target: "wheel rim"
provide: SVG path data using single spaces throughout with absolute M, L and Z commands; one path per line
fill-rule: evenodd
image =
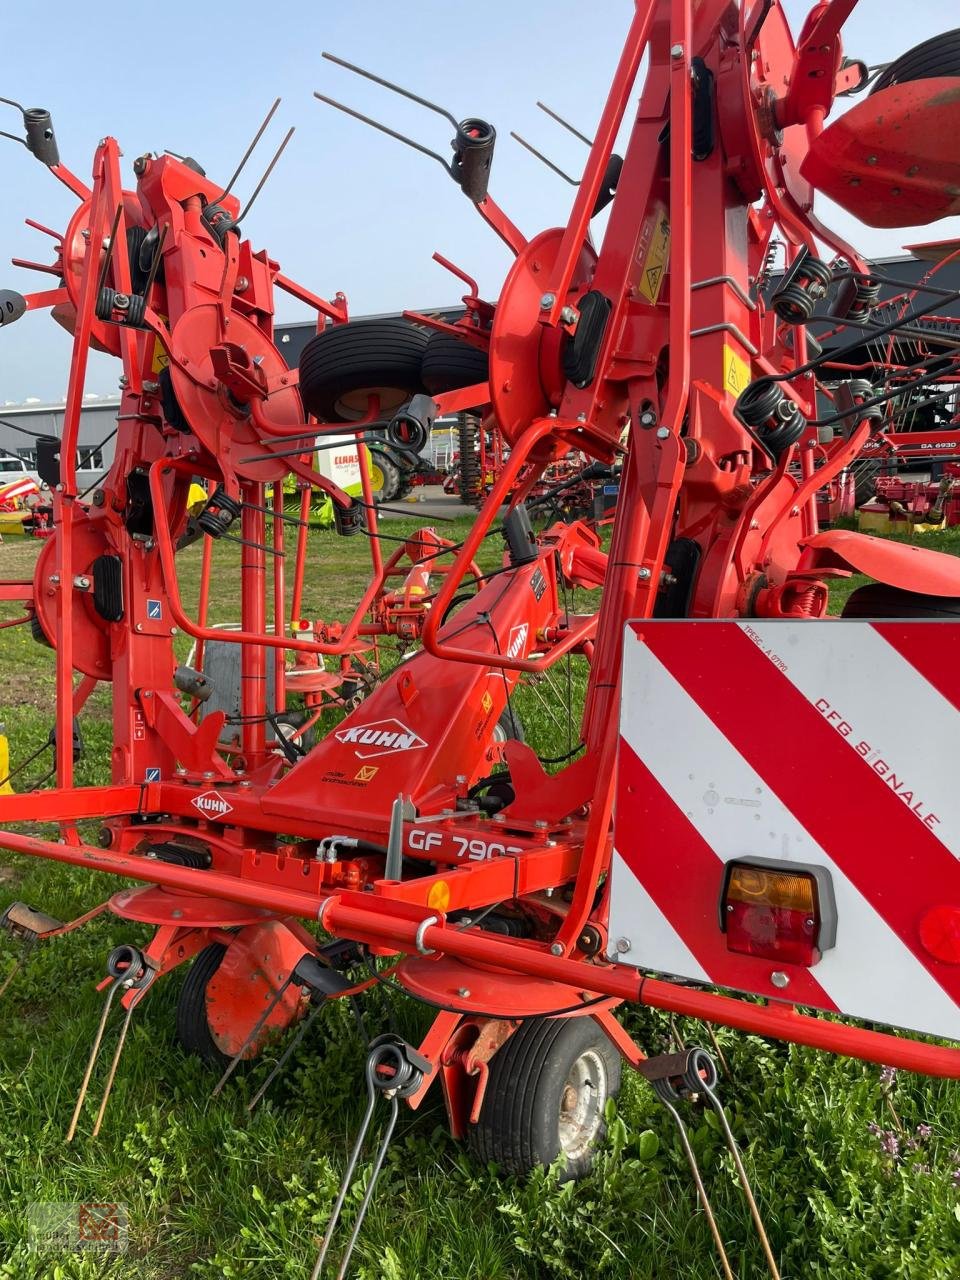
M 380 467 L 375 464 L 371 464 L 370 477 L 371 487 L 374 492 L 381 492 L 384 487 L 384 474 Z
M 559 1138 L 561 1151 L 570 1162 L 580 1159 L 590 1151 L 600 1131 L 608 1088 L 606 1066 L 601 1055 L 595 1050 L 590 1049 L 581 1054 L 572 1065 L 561 1092 L 559 1119 Z

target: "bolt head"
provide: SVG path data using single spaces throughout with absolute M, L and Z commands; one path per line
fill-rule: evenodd
M 682 58 L 684 54 L 684 46 L 679 43 L 672 46 L 670 52 L 673 59 L 677 60 Z
M 573 324 L 577 318 L 577 313 L 573 307 L 565 306 L 561 312 L 561 319 L 564 324 Z
M 625 954 L 632 949 L 632 941 L 624 937 L 622 937 L 617 940 L 615 945 L 618 953 Z
M 771 975 L 771 983 L 779 989 L 783 989 L 788 986 L 790 980 L 788 975 L 781 971 L 774 971 Z
M 461 987 L 457 989 L 457 994 L 461 999 L 466 999 L 470 997 L 471 993 L 470 989 L 465 987 Z
M 540 303 L 541 310 L 546 310 L 552 308 L 556 301 L 556 296 L 552 293 L 544 293 L 541 298 Z
M 643 427 L 650 428 L 657 424 L 657 415 L 651 410 L 644 410 L 639 417 L 639 424 Z
M 671 434 L 668 428 L 664 427 L 661 427 L 657 429 L 656 435 L 658 439 L 664 440 L 668 438 Z
M 555 956 L 561 956 L 564 950 L 563 946 L 560 942 L 556 942 L 551 945 L 550 950 L 551 954 Z
M 638 576 L 642 580 L 649 580 L 651 576 L 651 571 L 648 567 L 644 567 L 639 570 Z

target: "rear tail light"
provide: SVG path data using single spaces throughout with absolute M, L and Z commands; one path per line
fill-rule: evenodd
M 746 858 L 726 864 L 720 903 L 720 928 L 726 934 L 728 950 L 777 962 L 811 966 L 819 961 L 823 952 L 836 944 L 836 909 L 829 871 L 821 867 Z

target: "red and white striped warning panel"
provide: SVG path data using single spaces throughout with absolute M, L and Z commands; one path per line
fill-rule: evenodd
M 685 621 L 631 623 L 626 634 L 610 914 L 610 955 L 620 963 L 960 1040 L 960 662 L 960 622 Z

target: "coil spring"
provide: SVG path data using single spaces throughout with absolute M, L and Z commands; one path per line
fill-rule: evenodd
M 772 299 L 774 310 L 785 323 L 796 325 L 807 323 L 813 315 L 817 301 L 825 296 L 833 278 L 832 268 L 814 255 L 808 254 L 798 262 L 787 283 L 778 290 Z
M 95 306 L 95 313 L 98 319 L 105 322 L 120 323 L 130 327 L 143 327 L 147 300 L 142 295 L 131 293 L 127 295 L 104 285 L 99 291 Z M 115 313 L 120 317 L 115 320 Z
M 867 319 L 879 302 L 881 290 L 881 286 L 867 277 L 858 277 L 856 283 L 856 289 L 852 303 L 846 315 L 848 322 L 858 323 Z
M 206 533 L 213 537 L 218 538 L 228 531 L 241 510 L 241 502 L 227 494 L 219 485 L 197 518 L 197 524 Z
M 207 204 L 201 214 L 201 219 L 207 228 L 222 247 L 224 243 L 226 234 L 237 227 L 237 222 L 223 207 L 217 204 Z
M 776 459 L 801 437 L 806 425 L 805 420 L 797 405 L 787 397 L 777 383 L 760 380 L 750 384 L 740 396 L 736 405 L 737 416 L 758 435 L 763 445 Z
M 867 401 L 871 399 L 877 394 L 877 390 L 868 379 L 851 379 L 846 386 L 854 402 L 856 408 L 843 420 L 852 425 L 864 420 L 880 423 L 885 419 L 885 405 L 881 403 L 864 407 L 856 401 Z
M 365 526 L 365 514 L 364 509 L 359 503 L 353 502 L 349 507 L 342 507 L 334 503 L 334 514 L 335 530 L 338 535 L 346 537 L 354 536 L 362 531 Z
M 802 259 L 798 260 L 787 276 L 787 282 L 773 294 L 773 309 L 785 324 L 805 324 L 812 316 L 818 301 L 827 295 L 827 290 L 833 279 L 833 272 L 826 263 L 809 253 Z

